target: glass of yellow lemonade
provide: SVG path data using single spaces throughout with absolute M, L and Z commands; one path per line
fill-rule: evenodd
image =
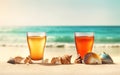
M 30 54 L 30 58 L 35 61 L 42 60 L 43 60 L 44 55 L 44 51 L 46 44 L 46 33 L 44 32 L 28 32 L 27 35 L 27 41 L 29 49 Z

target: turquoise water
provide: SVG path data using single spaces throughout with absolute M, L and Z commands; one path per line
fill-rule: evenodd
M 5 43 L 9 42 L 11 43 L 18 42 L 22 43 L 26 42 L 26 32 L 46 32 L 47 34 L 47 42 L 54 42 L 69 43 L 73 43 L 74 41 L 74 32 L 94 32 L 95 34 L 95 42 L 98 43 L 120 43 L 120 26 L 22 26 L 18 27 L 1 27 L 0 30 L 0 42 L 7 42 Z

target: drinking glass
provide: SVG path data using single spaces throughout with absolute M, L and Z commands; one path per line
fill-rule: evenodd
M 43 60 L 44 53 L 44 49 L 46 44 L 46 33 L 44 32 L 28 32 L 27 35 L 27 41 L 29 49 L 30 54 L 30 58 L 33 60 L 37 61 L 38 60 Z
M 92 51 L 92 49 L 94 41 L 94 33 L 92 32 L 76 32 L 74 33 L 75 39 L 75 43 L 78 56 L 81 56 L 82 60 L 84 57 L 86 53 L 87 55 L 87 53 Z

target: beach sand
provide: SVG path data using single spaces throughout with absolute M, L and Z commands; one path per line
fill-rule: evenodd
M 103 52 L 103 51 L 111 55 L 112 58 L 115 64 L 110 64 L 94 65 L 78 64 L 74 64 L 74 61 L 77 56 L 75 47 L 73 46 L 58 46 L 54 47 L 48 46 L 45 50 L 44 55 L 44 59 L 49 59 L 49 63 L 51 59 L 51 58 L 57 56 L 62 56 L 66 54 L 72 55 L 72 61 L 71 59 L 72 64 L 68 65 L 51 65 L 35 64 L 11 64 L 7 63 L 8 60 L 13 57 L 18 56 L 27 57 L 29 55 L 29 51 L 27 47 L 28 46 L 0 46 L 0 75 L 26 75 L 24 74 L 33 75 L 65 75 L 119 75 L 120 73 L 120 47 L 117 43 L 117 45 L 110 44 L 108 45 L 99 44 L 95 44 L 93 48 L 93 52 L 95 52 L 99 54 Z

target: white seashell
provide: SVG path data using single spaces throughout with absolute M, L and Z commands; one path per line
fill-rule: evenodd
M 90 52 L 85 55 L 83 60 L 85 64 L 102 64 L 102 62 L 100 56 L 98 54 L 91 52 Z

